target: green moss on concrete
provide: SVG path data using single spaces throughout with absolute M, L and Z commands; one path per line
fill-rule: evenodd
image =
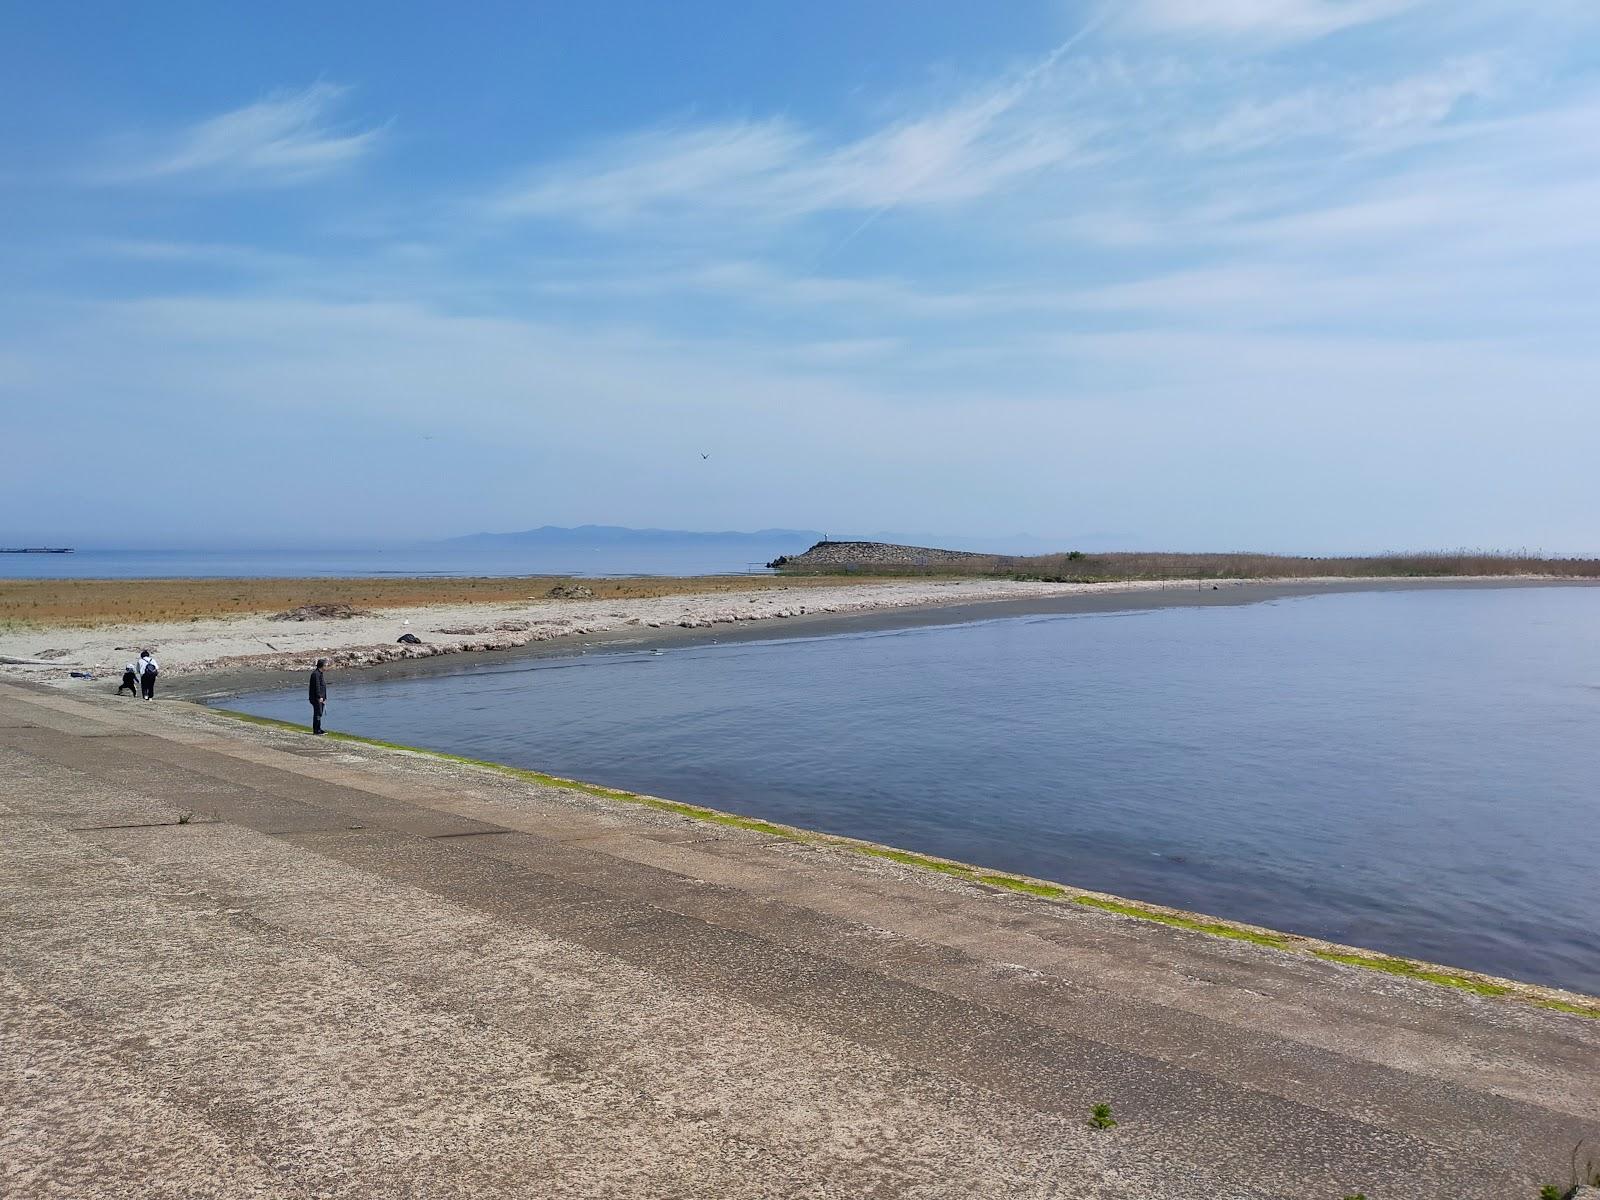
M 1148 909 L 1096 896 L 1079 895 L 1073 898 L 1078 903 L 1127 916 L 1234 940 L 1240 940 L 1279 949 L 1287 949 L 1291 944 L 1287 938 L 1216 922 L 1209 922 Z
M 1535 998 L 1533 1002 L 1545 1008 L 1580 1016 L 1600 1020 L 1600 1008 L 1586 1007 L 1559 1000 L 1542 998 Z
M 210 711 L 236 719 L 244 722 L 267 727 L 300 732 L 305 732 L 308 727 L 276 719 L 259 716 L 234 710 L 219 708 L 211 708 Z
M 1054 885 L 1038 883 L 1023 879 L 1009 876 L 989 874 L 980 874 L 975 877 L 979 882 L 1050 899 L 1064 899 L 1070 895 L 1067 889 Z
M 552 775 L 543 772 L 437 750 L 417 747 L 349 733 L 330 731 L 323 736 L 330 740 L 403 752 L 488 770 L 527 781 L 609 799 L 628 802 L 694 819 L 800 840 L 801 834 L 769 822 Z M 215 708 L 211 711 L 253 724 L 304 733 L 307 726 L 222 708 Z
M 1369 956 L 1319 950 L 1314 950 L 1313 954 L 1321 959 L 1464 990 L 1487 996 L 1501 996 L 1510 994 L 1510 988 L 1481 981 L 1465 975 L 1434 971 L 1407 960 L 1383 956 Z
M 889 860 L 905 866 L 928 870 L 975 881 L 978 873 L 969 867 L 891 848 L 872 845 L 847 843 L 847 847 L 860 853 Z
M 606 790 L 601 793 L 612 798 L 640 804 L 661 811 L 671 812 L 688 818 L 795 840 L 802 840 L 797 832 L 766 821 L 656 798 Z
M 984 872 L 973 867 L 896 849 L 789 828 L 758 819 L 602 786 L 490 761 L 340 732 L 324 735 L 333 740 L 396 751 L 480 768 L 538 784 L 646 807 L 691 819 L 759 833 L 796 842 L 825 845 L 960 879 L 1059 902 L 1067 901 L 1132 918 L 1290 952 L 1296 951 L 1293 938 L 1146 908 L 1113 899 L 1075 893 L 1067 888 L 1008 875 Z M 1519 994 L 1511 988 L 1391 957 L 1311 950 L 1317 958 L 1492 997 L 1513 996 L 1549 1009 L 1600 1020 L 1600 1010 L 1549 998 Z M 212 708 L 218 714 L 259 726 L 303 733 L 307 726 L 228 709 Z

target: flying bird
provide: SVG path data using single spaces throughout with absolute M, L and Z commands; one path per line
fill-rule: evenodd
M 702 460 L 708 460 L 710 456 L 709 453 L 701 452 L 700 456 Z

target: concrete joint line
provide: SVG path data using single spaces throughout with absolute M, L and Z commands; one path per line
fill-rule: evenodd
M 130 830 L 220 824 L 225 823 L 218 819 L 207 819 L 203 820 L 150 822 L 146 823 L 116 824 L 82 827 L 69 827 L 69 832 L 86 832 Z

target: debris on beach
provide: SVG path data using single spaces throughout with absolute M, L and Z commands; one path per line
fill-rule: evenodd
M 413 633 L 408 632 L 402 634 L 397 640 L 398 643 L 417 645 L 423 644 L 422 639 Z
M 547 591 L 546 596 L 552 598 L 575 599 L 594 598 L 594 592 L 588 587 L 577 584 L 558 584 Z
M 330 619 L 346 620 L 361 617 L 369 617 L 377 615 L 370 610 L 358 609 L 347 603 L 316 603 L 303 605 L 271 615 L 268 619 L 275 621 L 303 621 Z
M 58 659 L 66 657 L 72 652 L 66 649 L 51 648 L 36 651 L 34 657 L 40 659 Z
M 530 596 L 525 616 L 515 616 L 516 609 L 486 604 L 426 605 L 409 609 L 410 619 L 333 602 L 305 604 L 281 613 L 248 619 L 236 614 L 203 623 L 149 622 L 136 627 L 109 626 L 103 636 L 74 629 L 0 634 L 0 676 L 13 674 L 35 680 L 66 679 L 71 669 L 113 672 L 126 660 L 115 656 L 164 645 L 163 663 L 169 672 L 188 675 L 228 671 L 297 671 L 320 655 L 344 669 L 458 653 L 504 652 L 529 645 L 626 629 L 662 630 L 677 627 L 693 630 L 820 613 L 888 609 L 949 599 L 951 589 L 974 598 L 1002 598 L 1039 592 L 1067 594 L 1104 586 L 1083 584 L 1046 586 L 1016 581 L 928 580 L 845 585 L 806 590 L 802 606 L 794 588 L 777 585 L 752 596 L 698 595 L 686 599 L 653 597 L 635 604 L 608 597 L 608 606 L 554 604 Z M 44 639 L 71 648 L 65 657 L 34 658 L 29 651 Z M 406 633 L 413 625 L 434 637 L 396 642 L 391 633 Z M 569 598 L 582 600 L 583 585 L 569 580 L 558 585 Z M 1123 585 L 1128 592 L 1171 585 L 1154 583 Z M 292 622 L 307 622 L 309 628 L 284 632 Z

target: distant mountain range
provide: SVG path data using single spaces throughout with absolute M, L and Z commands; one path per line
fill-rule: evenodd
M 815 530 L 766 529 L 751 531 L 693 531 L 594 525 L 562 527 L 548 525 L 528 530 L 498 533 L 479 533 L 446 539 L 448 545 L 502 545 L 563 547 L 584 546 L 717 545 L 749 543 L 795 545 L 802 549 L 822 539 L 824 535 Z

